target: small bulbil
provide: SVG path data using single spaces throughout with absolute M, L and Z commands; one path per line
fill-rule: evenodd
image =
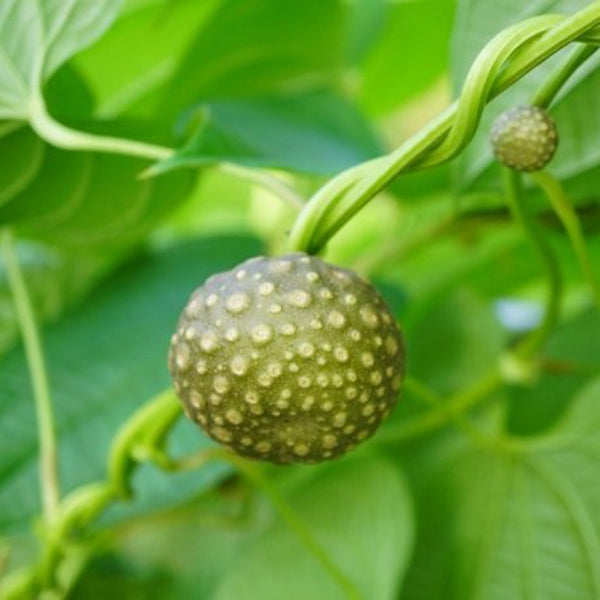
M 558 135 L 555 123 L 545 110 L 537 106 L 524 106 L 511 109 L 503 113 L 495 122 L 492 129 L 491 140 L 495 156 L 501 163 L 517 171 L 532 172 L 541 170 L 551 161 L 557 149 L 558 143 Z

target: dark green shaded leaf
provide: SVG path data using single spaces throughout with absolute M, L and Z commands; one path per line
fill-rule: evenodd
M 230 267 L 259 251 L 257 241 L 248 238 L 232 237 L 207 239 L 183 243 L 168 250 L 145 257 L 123 269 L 117 276 L 102 286 L 85 305 L 44 331 L 44 343 L 58 423 L 63 479 L 66 489 L 104 477 L 106 456 L 109 443 L 125 419 L 151 397 L 169 386 L 170 381 L 166 365 L 166 350 L 178 315 L 192 290 L 213 273 Z M 39 509 L 37 484 L 37 439 L 29 378 L 22 349 L 6 355 L 0 362 L 0 504 L 3 508 L 0 518 L 0 530 L 23 528 Z M 211 469 L 180 477 L 160 475 L 149 469 L 136 482 L 137 489 L 144 484 L 143 501 L 134 506 L 155 506 L 179 501 L 193 490 L 210 484 L 220 469 Z M 182 422 L 173 436 L 174 449 L 191 451 L 209 443 L 199 430 L 187 422 Z
M 209 103 L 202 112 L 203 121 L 188 143 L 172 158 L 167 159 L 154 168 L 155 173 L 178 167 L 205 165 L 222 161 L 243 164 L 247 166 L 279 168 L 322 175 L 330 174 L 377 155 L 381 150 L 373 132 L 360 113 L 350 102 L 327 92 L 275 97 L 245 101 Z

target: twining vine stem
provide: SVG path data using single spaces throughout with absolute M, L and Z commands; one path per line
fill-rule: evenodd
M 0 233 L 2 244 L 2 252 L 8 281 L 25 349 L 36 408 L 38 429 L 38 436 L 40 443 L 40 480 L 45 520 L 49 523 L 55 519 L 60 498 L 60 491 L 57 448 L 54 419 L 49 385 L 43 350 L 33 306 L 14 246 L 14 238 L 11 231 L 7 229 Z
M 546 195 L 556 214 L 564 226 L 581 269 L 587 280 L 595 300 L 596 305 L 600 310 L 600 286 L 594 268 L 587 252 L 586 246 L 581 224 L 576 212 L 569 201 L 559 181 L 547 171 L 541 171 L 529 174 L 531 178 Z
M 536 98 L 538 104 L 549 105 L 575 70 L 591 56 L 600 42 L 600 0 L 596 0 L 573 16 L 548 15 L 530 19 L 504 30 L 486 46 L 472 66 L 459 99 L 416 135 L 390 154 L 344 171 L 321 188 L 299 214 L 290 236 L 290 249 L 318 252 L 336 232 L 395 177 L 407 171 L 428 168 L 450 160 L 468 144 L 477 129 L 485 105 L 559 50 L 575 41 L 582 42 L 540 90 Z M 141 462 L 150 461 L 165 468 L 174 466 L 165 449 L 168 436 L 181 412 L 172 392 L 167 391 L 143 406 L 120 430 L 110 451 L 107 480 L 77 488 L 59 503 L 57 471 L 44 466 L 45 512 L 47 516 L 42 528 L 43 551 L 39 562 L 14 574 L 2 589 L 4 598 L 25 598 L 41 590 L 64 589 L 66 584 L 58 579 L 59 565 L 67 558 L 79 530 L 92 521 L 113 502 L 131 497 L 131 475 Z M 27 352 L 40 420 L 40 437 L 44 456 L 55 462 L 56 450 L 53 419 L 43 358 L 32 309 L 14 251 L 10 231 L 3 234 L 3 248 Z M 67 149 L 115 153 L 162 161 L 174 155 L 171 148 L 76 131 L 56 122 L 47 111 L 41 95 L 33 99 L 27 115 L 30 125 L 48 143 Z M 472 384 L 445 401 L 443 410 L 432 411 L 420 419 L 385 429 L 378 437 L 383 442 L 406 441 L 437 429 L 489 396 L 502 385 L 505 376 L 499 364 Z M 508 200 L 544 259 L 550 284 L 546 315 L 542 325 L 519 345 L 514 354 L 526 359 L 539 349 L 557 315 L 560 288 L 553 257 L 545 252 L 520 201 L 519 180 L 512 174 L 507 179 Z M 230 462 L 267 493 L 286 522 L 344 590 L 350 599 L 360 597 L 351 582 L 319 546 L 291 509 L 255 467 L 229 455 Z M 222 165 L 224 169 L 268 188 L 298 209 L 304 202 L 290 186 L 268 173 L 260 173 L 239 165 Z M 565 212 L 554 190 L 549 193 L 556 209 Z M 537 183 L 548 191 L 549 183 L 541 177 Z M 221 449 L 214 457 L 225 458 Z M 577 233 L 571 222 L 569 234 Z

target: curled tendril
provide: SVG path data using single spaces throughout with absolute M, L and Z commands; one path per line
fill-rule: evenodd
M 291 232 L 289 243 L 292 250 L 317 253 L 335 233 L 393 179 L 403 173 L 432 167 L 451 160 L 470 142 L 476 131 L 486 104 L 507 89 L 550 56 L 574 41 L 580 41 L 593 45 L 600 45 L 600 0 L 596 1 L 572 16 L 548 15 L 531 18 L 510 27 L 498 34 L 479 54 L 468 75 L 459 99 L 423 129 L 390 154 L 350 168 L 331 180 L 316 193 L 298 217 Z

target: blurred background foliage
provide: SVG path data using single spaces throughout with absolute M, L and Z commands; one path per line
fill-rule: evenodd
M 59 150 L 12 121 L 0 121 L 0 225 L 16 228 L 19 252 L 42 328 L 59 430 L 65 489 L 103 477 L 108 443 L 126 416 L 169 384 L 165 355 L 171 329 L 190 292 L 210 275 L 255 254 L 282 252 L 295 212 L 270 193 L 218 167 L 220 162 L 283 170 L 282 176 L 307 198 L 332 174 L 397 146 L 454 99 L 477 52 L 503 27 L 540 12 L 572 12 L 588 4 L 582 0 L 186 0 L 126 0 L 105 34 L 53 73 L 44 90 L 52 115 L 73 127 L 181 148 L 155 178 L 138 179 L 148 160 Z M 539 373 L 530 381 L 504 385 L 475 417 L 480 428 L 551 440 L 518 455 L 482 448 L 453 424 L 416 440 L 398 441 L 384 433 L 350 456 L 325 466 L 266 469 L 325 549 L 369 600 L 498 599 L 591 600 L 600 597 L 600 444 L 600 321 L 564 235 L 542 198 L 530 192 L 545 233 L 559 258 L 566 291 L 560 325 L 543 351 Z M 535 252 L 509 217 L 487 139 L 490 121 L 505 107 L 525 102 L 560 55 L 489 106 L 480 132 L 461 158 L 450 165 L 398 179 L 330 242 L 326 259 L 358 270 L 375 281 L 403 325 L 407 341 L 410 374 L 446 397 L 463 389 L 496 364 L 507 346 L 537 323 L 546 283 Z M 280 521 L 268 501 L 225 466 L 214 464 L 174 477 L 148 467 L 135 479 L 136 500 L 111 510 L 93 541 L 97 555 L 71 592 L 71 598 L 273 600 L 335 600 L 344 594 Z M 30 525 L 40 509 L 36 477 L 37 443 L 30 385 L 4 269 L 0 263 L 0 536 L 0 572 L 28 561 L 35 550 Z M 552 110 L 561 131 L 561 148 L 551 170 L 562 180 L 584 218 L 588 247 L 596 267 L 600 264 L 600 82 L 599 60 L 592 59 L 561 94 Z M 180 454 L 211 444 L 190 423 L 181 422 L 172 437 L 173 451 Z M 407 390 L 387 427 L 391 429 L 432 409 Z

